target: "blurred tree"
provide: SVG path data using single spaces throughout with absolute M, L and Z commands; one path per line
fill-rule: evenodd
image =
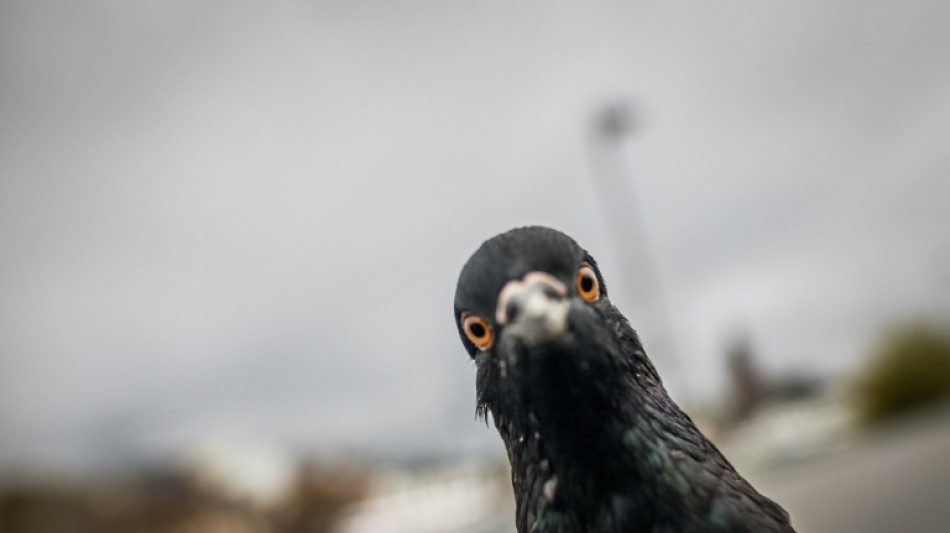
M 369 478 L 366 472 L 359 469 L 343 467 L 331 467 L 308 461 L 303 467 L 297 484 L 287 502 L 278 510 L 274 531 L 284 533 L 328 533 L 333 531 L 345 509 L 366 497 L 369 487 Z
M 97 530 L 98 525 L 90 512 L 84 495 L 79 491 L 71 487 L 48 484 L 30 484 L 5 488 L 0 496 L 0 532 L 11 533 L 81 533 Z
M 916 324 L 898 329 L 887 336 L 873 355 L 864 371 L 856 381 L 853 390 L 862 420 L 867 423 L 875 423 L 950 399 L 950 341 L 944 333 L 931 326 Z

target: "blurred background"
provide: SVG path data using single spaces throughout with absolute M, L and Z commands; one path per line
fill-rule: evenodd
M 542 223 L 568 232 L 598 259 L 616 304 L 637 328 L 673 396 L 759 489 L 788 508 L 799 531 L 942 531 L 950 517 L 950 412 L 943 402 L 950 393 L 950 59 L 949 5 L 940 1 L 880 2 L 535 2 L 450 5 L 440 2 L 4 1 L 0 5 L 0 532 L 119 531 L 512 532 L 513 508 L 503 449 L 495 430 L 474 418 L 474 369 L 459 342 L 451 311 L 458 270 L 482 241 L 513 226 Z

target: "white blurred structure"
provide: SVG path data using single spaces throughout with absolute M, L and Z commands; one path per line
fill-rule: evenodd
M 843 446 L 847 446 L 854 435 L 854 414 L 845 401 L 845 392 L 834 388 L 819 395 L 794 401 L 768 403 L 761 407 L 756 414 L 728 433 L 721 445 L 724 454 L 741 469 L 759 470 L 780 464 L 805 460 Z
M 186 462 L 186 469 L 200 487 L 212 490 L 233 501 L 245 503 L 258 509 L 269 508 L 284 500 L 288 495 L 297 479 L 296 468 L 296 461 L 289 455 L 271 447 L 254 444 L 217 443 L 205 445 L 192 452 Z
M 338 533 L 491 533 L 514 532 L 514 506 L 507 469 L 486 467 L 479 465 L 466 465 L 437 470 L 419 476 L 394 473 L 384 476 L 372 490 L 372 495 L 365 501 L 353 507 L 341 523 Z

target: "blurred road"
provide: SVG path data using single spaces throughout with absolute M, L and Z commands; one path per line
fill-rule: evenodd
M 903 424 L 850 449 L 827 456 L 803 466 L 793 466 L 781 471 L 747 476 L 761 491 L 784 506 L 791 515 L 793 524 L 800 533 L 836 533 L 851 532 L 874 533 L 945 533 L 950 531 L 950 410 Z

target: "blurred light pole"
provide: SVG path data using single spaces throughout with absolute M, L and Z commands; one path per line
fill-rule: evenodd
M 589 145 L 593 179 L 608 233 L 615 246 L 619 264 L 623 272 L 621 276 L 613 276 L 613 280 L 623 280 L 624 300 L 631 304 L 629 315 L 637 331 L 645 333 L 641 338 L 651 359 L 665 371 L 666 383 L 681 404 L 688 404 L 690 397 L 686 375 L 676 352 L 671 319 L 662 289 L 658 270 L 644 220 L 644 214 L 639 204 L 633 180 L 624 152 L 624 142 L 634 134 L 639 125 L 633 108 L 625 102 L 616 102 L 605 106 L 595 114 Z

